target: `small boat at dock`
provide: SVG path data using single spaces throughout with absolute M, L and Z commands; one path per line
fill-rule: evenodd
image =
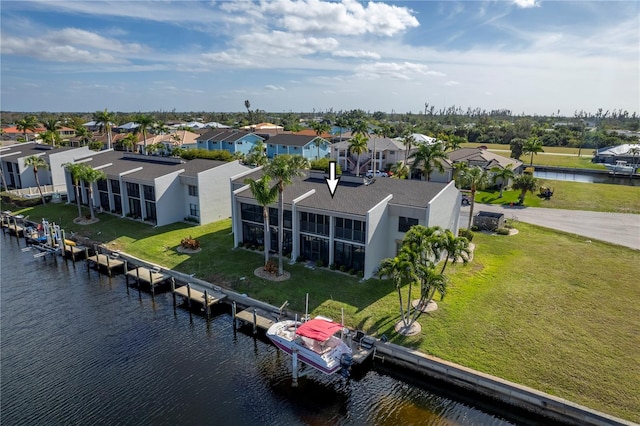
M 630 164 L 625 161 L 618 160 L 615 164 L 604 164 L 605 167 L 613 173 L 627 174 L 632 175 L 635 171 L 635 166 Z
M 342 332 L 344 326 L 327 318 L 319 316 L 304 322 L 293 320 L 286 320 L 275 323 L 266 332 L 267 337 L 280 349 L 290 355 L 296 352 L 299 359 L 306 364 L 324 373 L 329 375 L 349 368 L 352 362 L 352 349 L 337 334 Z

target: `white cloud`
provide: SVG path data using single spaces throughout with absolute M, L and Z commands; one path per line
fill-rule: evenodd
M 380 54 L 373 52 L 360 50 L 356 51 L 344 50 L 337 50 L 330 53 L 335 57 L 352 58 L 359 58 L 376 59 L 376 60 L 381 58 Z
M 249 67 L 254 65 L 253 61 L 252 61 L 245 56 L 234 52 L 219 52 L 217 53 L 207 53 L 200 55 L 201 60 L 200 63 L 204 65 L 211 64 L 227 65 L 243 67 Z
M 453 86 L 460 85 L 460 82 L 452 80 L 445 82 L 444 85 L 447 86 Z
M 438 72 L 429 70 L 427 65 L 407 62 L 402 63 L 388 62 L 378 62 L 371 64 L 363 64 L 356 67 L 354 75 L 358 78 L 370 79 L 387 78 L 398 80 L 409 80 L 416 77 L 423 76 L 441 76 L 445 74 Z
M 513 3 L 519 7 L 524 8 L 528 8 L 536 7 L 540 6 L 538 0 L 513 0 Z
M 272 91 L 281 91 L 285 90 L 285 88 L 281 86 L 278 86 L 270 84 L 265 86 L 265 89 Z

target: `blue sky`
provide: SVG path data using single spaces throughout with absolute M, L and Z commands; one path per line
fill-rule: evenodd
M 514 1 L 426 1 L 376 2 L 301 0 L 263 1 L 160 1 L 1 1 L 1 109 L 7 111 L 94 111 L 106 108 L 113 111 L 244 111 L 244 99 L 250 100 L 252 108 L 278 112 L 364 109 L 371 111 L 422 112 L 426 102 L 439 108 L 455 105 L 465 108 L 510 109 L 516 114 L 549 114 L 557 112 L 571 116 L 576 110 L 619 109 L 640 113 L 640 2 L 518 0 Z

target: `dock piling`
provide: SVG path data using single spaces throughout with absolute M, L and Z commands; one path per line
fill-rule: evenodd
M 209 320 L 210 315 L 209 298 L 209 297 L 206 290 L 204 290 L 204 306 L 207 320 Z
M 176 302 L 175 285 L 175 281 L 174 277 L 171 277 L 171 287 L 173 299 L 173 304 L 175 310 L 176 307 Z
M 234 329 L 236 328 L 237 324 L 236 318 L 237 308 L 236 303 L 234 300 L 232 303 L 232 320 Z
M 257 332 L 257 311 L 254 307 L 253 312 L 253 334 L 256 334 Z
M 151 270 L 149 270 L 149 281 L 151 289 L 152 299 L 153 301 L 155 294 L 155 289 L 153 277 L 153 271 Z
M 292 354 L 292 387 L 297 387 L 298 383 L 298 353 L 297 349 L 293 349 Z
M 191 287 L 190 283 L 187 283 L 187 292 L 188 298 L 187 296 L 188 302 L 188 306 L 190 310 L 191 308 Z

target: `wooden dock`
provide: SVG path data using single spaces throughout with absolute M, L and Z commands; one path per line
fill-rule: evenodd
M 137 281 L 139 284 L 142 283 L 150 285 L 152 287 L 161 283 L 168 279 L 168 275 L 163 274 L 156 270 L 143 267 L 139 267 L 126 272 L 127 285 L 130 277 Z
M 70 256 L 75 263 L 76 258 L 77 259 L 84 256 L 86 251 L 84 247 L 82 247 L 74 245 L 70 245 L 65 243 L 64 246 L 64 254 Z
M 207 318 L 209 318 L 211 307 L 212 306 L 227 298 L 227 295 L 221 292 L 213 290 L 202 292 L 191 287 L 190 284 L 176 288 L 173 288 L 174 302 L 175 307 L 175 296 L 178 295 L 183 297 L 186 301 L 189 308 L 191 308 L 193 302 L 198 303 L 206 313 Z
M 252 325 L 254 333 L 259 329 L 266 330 L 274 324 L 276 323 L 276 314 L 268 312 L 262 309 L 250 307 L 242 311 L 234 314 L 234 318 L 239 320 L 246 324 Z
M 87 257 L 87 262 L 88 268 L 91 263 L 95 264 L 97 269 L 103 268 L 107 270 L 108 275 L 111 276 L 112 270 L 116 268 L 124 266 L 124 261 L 118 259 L 109 255 L 99 254 L 95 254 L 97 255 Z

